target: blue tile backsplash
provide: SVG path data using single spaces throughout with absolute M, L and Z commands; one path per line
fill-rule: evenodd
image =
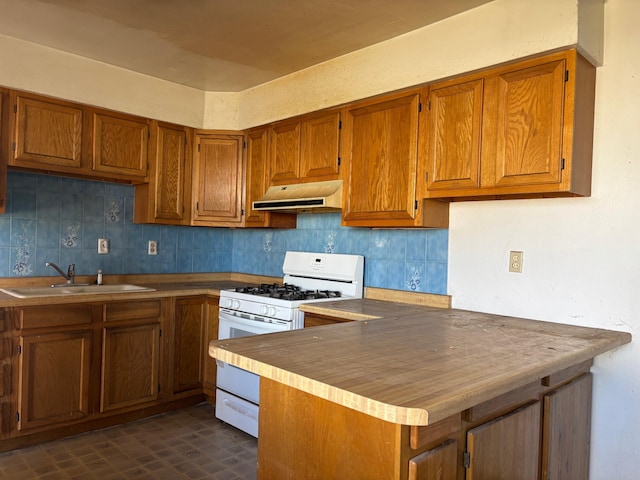
M 339 213 L 298 215 L 297 229 L 287 230 L 209 228 L 133 224 L 133 186 L 127 185 L 17 172 L 8 173 L 7 194 L 7 214 L 0 216 L 0 277 L 41 276 L 57 275 L 44 262 L 51 261 L 64 267 L 75 262 L 77 275 L 93 275 L 101 268 L 105 274 L 219 272 L 231 271 L 281 277 L 285 251 L 290 250 L 360 254 L 365 255 L 365 286 L 444 294 L 447 287 L 448 230 L 369 229 L 341 227 Z M 107 238 L 110 243 L 110 254 L 97 254 L 97 238 Z M 146 251 L 149 239 L 158 241 L 158 254 L 150 257 Z

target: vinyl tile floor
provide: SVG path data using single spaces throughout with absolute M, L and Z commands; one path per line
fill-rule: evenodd
M 213 407 L 206 402 L 183 410 L 163 414 L 129 423 L 0 454 L 0 479 L 15 480 L 130 480 L 172 480 L 185 479 L 252 480 L 256 479 L 257 440 L 245 433 L 223 423 L 215 418 Z

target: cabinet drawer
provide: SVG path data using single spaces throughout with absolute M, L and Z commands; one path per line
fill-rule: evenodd
M 92 314 L 92 305 L 76 305 L 46 306 L 22 308 L 18 310 L 18 319 L 19 329 L 43 328 L 47 327 L 87 325 L 91 322 Z
M 158 318 L 161 314 L 161 300 L 150 300 L 148 301 L 114 303 L 106 304 L 105 307 L 104 321 L 117 321 L 150 318 Z

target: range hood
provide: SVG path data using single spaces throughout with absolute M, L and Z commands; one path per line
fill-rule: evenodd
M 252 204 L 254 210 L 265 211 L 276 211 L 292 213 L 311 212 L 333 212 L 341 210 L 342 184 L 342 180 L 275 186 L 270 187 L 263 197 L 258 201 L 254 201 Z

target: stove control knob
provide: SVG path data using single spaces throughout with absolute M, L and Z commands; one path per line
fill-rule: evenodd
M 268 315 L 275 318 L 276 316 L 277 311 L 276 307 L 272 306 L 273 307 L 269 307 Z
M 240 300 L 234 300 L 233 302 L 233 306 L 232 308 L 236 310 L 240 310 L 241 303 Z
M 263 315 L 268 315 L 269 313 L 270 308 L 266 305 L 262 305 L 260 308 L 260 313 Z

